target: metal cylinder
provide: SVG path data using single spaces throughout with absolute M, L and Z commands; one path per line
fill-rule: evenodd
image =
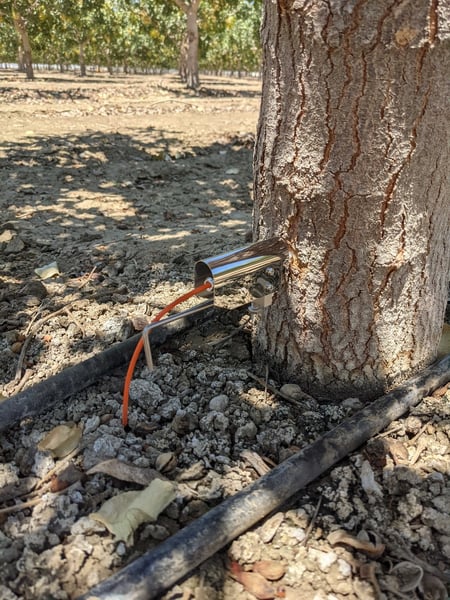
M 248 275 L 252 275 L 269 267 L 274 267 L 281 266 L 281 264 L 286 257 L 288 252 L 286 244 L 281 238 L 271 238 L 271 239 L 260 241 L 250 245 L 199 261 L 195 264 L 194 281 L 195 286 L 200 285 L 209 279 L 214 284 L 214 288 L 218 288 L 228 283 L 233 280 L 242 278 Z

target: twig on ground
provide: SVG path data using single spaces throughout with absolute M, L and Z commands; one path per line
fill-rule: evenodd
M 77 326 L 81 333 L 84 338 L 86 336 L 85 331 L 84 329 L 78 321 L 73 315 L 70 309 L 68 308 L 66 311 L 67 317 Z
M 268 473 L 271 469 L 260 455 L 253 451 L 249 450 L 243 450 L 240 455 L 244 460 L 250 464 L 259 476 L 262 476 Z
M 18 361 L 14 382 L 20 383 L 22 377 L 23 367 L 27 349 L 30 343 L 34 336 L 43 324 L 52 318 L 61 314 L 67 311 L 67 307 L 63 307 L 43 317 L 36 322 L 29 332 L 22 346 Z
M 374 437 L 377 438 L 381 438 L 388 437 L 392 434 L 395 433 L 400 430 L 404 427 L 402 424 L 397 424 L 383 432 Z
M 26 369 L 22 377 L 18 382 L 16 385 L 14 379 L 11 383 L 11 387 L 8 386 L 8 393 L 13 393 L 15 394 L 20 392 L 28 381 L 33 373 L 32 369 Z
M 78 286 L 78 290 L 82 289 L 91 279 L 96 270 L 97 267 L 95 265 L 90 272 L 85 280 Z
M 419 431 L 414 437 L 409 440 L 408 444 L 410 445 L 414 444 L 425 431 L 428 426 L 429 423 L 428 422 L 424 424 Z
M 318 515 L 322 502 L 323 497 L 322 494 L 319 498 L 318 502 L 315 509 L 310 522 L 306 530 L 304 539 L 300 542 L 300 546 L 306 546 L 307 543 L 310 536 Z
M 24 502 L 23 502 L 7 507 L 0 509 L 0 515 L 6 514 L 10 514 L 16 512 L 35 506 L 42 501 L 42 496 L 40 496 Z M 65 488 L 64 489 L 52 492 L 51 493 L 55 495 L 64 493 L 70 490 L 70 488 L 76 484 L 72 484 Z
M 78 455 L 84 448 L 80 446 L 71 451 L 71 452 L 57 463 L 51 470 L 46 473 L 38 483 L 35 489 L 21 496 L 23 498 L 27 497 L 31 499 L 35 495 L 46 491 L 51 484 L 51 478 L 66 467 L 72 459 Z
M 249 371 L 246 373 L 255 381 L 260 384 L 260 386 L 269 391 L 275 395 L 281 397 L 295 406 L 303 408 L 303 406 L 300 401 L 295 400 L 283 393 L 279 390 L 261 378 L 255 375 Z

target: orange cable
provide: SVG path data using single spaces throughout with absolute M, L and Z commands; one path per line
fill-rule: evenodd
M 134 371 L 139 357 L 144 345 L 143 337 L 141 336 L 135 348 L 130 361 L 125 379 L 123 395 L 122 414 L 122 423 L 124 427 L 128 424 L 129 390 Z M 178 305 L 194 296 L 199 294 L 207 289 L 211 289 L 213 284 L 209 281 L 206 282 L 192 290 L 181 296 L 169 304 L 162 310 L 158 314 L 151 323 L 155 323 L 159 321 L 169 312 Z

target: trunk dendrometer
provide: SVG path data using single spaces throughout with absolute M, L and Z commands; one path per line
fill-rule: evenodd
M 254 234 L 257 240 L 279 235 L 287 241 L 291 252 L 280 291 L 272 307 L 259 318 L 254 340 L 255 355 L 283 375 L 317 396 L 338 399 L 355 395 L 370 399 L 434 361 L 442 328 L 450 271 L 449 97 L 450 5 L 433 0 L 373 1 L 330 0 L 326 2 L 294 0 L 266 0 L 262 28 L 264 55 L 262 99 L 254 161 Z

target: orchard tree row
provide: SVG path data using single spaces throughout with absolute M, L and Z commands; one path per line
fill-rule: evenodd
M 115 69 L 138 70 L 177 68 L 189 87 L 196 88 L 199 84 L 198 70 L 243 72 L 258 71 L 260 67 L 260 50 L 259 35 L 261 0 L 0 0 L 0 60 L 17 63 L 29 79 L 34 78 L 33 63 L 56 64 L 63 70 L 70 64 L 79 64 L 81 76 L 86 76 L 86 64 L 107 68 L 111 74 Z

